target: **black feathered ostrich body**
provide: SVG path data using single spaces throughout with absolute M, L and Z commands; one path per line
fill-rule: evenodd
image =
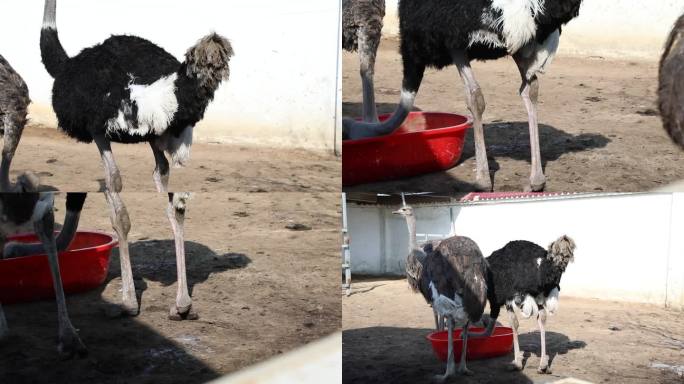
M 135 315 L 140 311 L 132 274 L 127 238 L 130 228 L 130 220 L 125 206 L 118 193 L 122 190 L 121 177 L 111 149 L 111 142 L 132 143 L 146 141 L 150 143 L 156 163 L 153 178 L 159 193 L 168 190 L 169 164 L 164 152 L 170 155 L 174 165 L 184 165 L 188 159 L 194 124 L 201 120 L 219 85 L 229 77 L 229 62 L 234 52 L 228 40 L 214 33 L 205 36 L 186 52 L 184 62 L 180 62 L 157 45 L 136 36 L 113 36 L 101 44 L 85 49 L 75 57 L 69 57 L 60 43 L 56 26 L 56 0 L 46 0 L 40 43 L 43 62 L 47 70 L 55 79 L 53 87 L 53 105 L 61 129 L 79 141 L 96 143 L 105 169 L 105 195 L 109 204 L 113 227 L 118 235 L 122 276 L 124 313 Z M 173 230 L 176 249 L 178 280 L 176 301 L 170 308 L 169 319 L 196 319 L 188 289 L 184 255 L 183 225 L 189 193 L 171 193 L 168 199 L 167 215 Z
M 446 373 L 440 379 L 449 378 L 457 372 L 453 351 L 453 328 L 456 323 L 463 324 L 463 349 L 458 372 L 465 374 L 471 373 L 466 366 L 467 331 L 470 324 L 480 321 L 486 304 L 487 296 L 486 273 L 486 262 L 478 246 L 472 239 L 462 236 L 453 236 L 434 243 L 429 243 L 423 247 L 417 247 L 415 232 L 416 222 L 413 207 L 405 205 L 393 213 L 405 216 L 409 232 L 409 253 L 406 260 L 407 281 L 414 292 L 420 292 L 428 303 L 432 305 L 435 315 L 436 325 L 439 329 L 438 317 L 444 318 L 448 331 L 448 356 Z
M 525 318 L 537 316 L 541 337 L 541 358 L 538 370 L 541 373 L 551 373 L 545 346 L 545 325 L 547 314 L 554 314 L 558 308 L 561 278 L 569 263 L 574 260 L 575 242 L 565 234 L 549 245 L 548 250 L 530 241 L 511 241 L 502 248 L 494 252 L 487 258 L 488 270 L 487 276 L 488 296 L 491 312 L 490 321 L 485 332 L 488 336 L 492 332 L 502 306 L 506 307 L 513 330 L 515 357 L 513 363 L 516 369 L 522 369 L 522 356 L 519 349 L 517 330 L 518 322 L 513 307 L 518 307 Z
M 676 22 L 666 42 L 664 51 L 661 57 L 659 72 L 658 103 L 661 117 L 663 122 L 663 126 L 674 142 L 678 144 L 680 147 L 684 147 L 684 14 Z
M 357 122 L 348 118 L 344 122 L 343 133 L 345 138 L 354 139 L 377 136 L 391 133 L 402 124 L 412 108 L 426 67 L 442 68 L 452 64 L 456 65 L 466 88 L 466 103 L 473 117 L 477 170 L 477 187 L 483 190 L 491 190 L 492 186 L 486 154 L 482 121 L 485 105 L 484 96 L 470 66 L 470 60 L 489 60 L 511 55 L 517 64 L 522 80 L 520 93 L 528 113 L 531 147 L 531 163 L 532 171 L 527 189 L 542 190 L 545 184 L 545 179 L 542 169 L 539 145 L 537 116 L 538 84 L 537 75 L 548 67 L 558 48 L 561 26 L 577 16 L 582 0 L 399 0 L 399 13 L 403 79 L 400 103 L 391 117 L 383 123 Z

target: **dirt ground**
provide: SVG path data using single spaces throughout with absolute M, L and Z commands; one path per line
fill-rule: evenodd
M 616 191 L 642 191 L 661 187 L 684 177 L 684 153 L 674 146 L 664 131 L 657 113 L 655 92 L 657 87 L 657 57 L 652 61 L 631 61 L 607 59 L 600 57 L 558 57 L 540 80 L 540 100 L 539 111 L 541 152 L 547 180 L 546 190 L 567 192 Z M 519 96 L 520 76 L 512 59 L 507 58 L 494 61 L 473 63 L 474 71 L 484 93 L 487 107 L 484 117 L 486 142 L 495 191 L 519 191 L 528 180 L 530 151 L 526 111 Z M 460 163 L 450 170 L 402 180 L 353 186 L 345 189 L 351 191 L 428 191 L 446 193 L 473 189 L 475 163 L 472 130 L 468 134 Z M 427 70 L 416 100 L 416 109 L 467 114 L 463 85 L 454 66 L 441 71 Z M 398 102 L 402 75 L 401 58 L 396 40 L 384 40 L 380 47 L 375 75 L 376 97 L 380 113 L 391 113 Z M 343 113 L 347 118 L 361 115 L 361 87 L 357 54 L 345 53 L 343 59 Z
M 304 192 L 338 192 L 341 184 L 341 163 L 335 155 L 308 151 L 241 146 L 225 144 L 197 143 L 192 145 L 190 165 L 179 169 L 171 169 L 169 189 L 175 191 L 214 192 L 218 191 L 263 192 L 299 191 Z M 97 148 L 94 143 L 86 144 L 77 142 L 56 129 L 28 125 L 25 129 L 12 165 L 12 178 L 25 171 L 31 171 L 39 176 L 44 190 L 95 192 L 104 190 L 104 171 Z M 139 192 L 156 192 L 152 176 L 155 164 L 152 152 L 147 143 L 137 144 L 113 144 L 113 153 L 121 172 L 124 191 Z
M 469 377 L 459 376 L 450 381 L 456 383 L 547 383 L 570 377 L 597 383 L 684 383 L 684 378 L 671 370 L 656 368 L 659 363 L 684 369 L 684 324 L 681 312 L 650 305 L 561 297 L 559 312 L 547 321 L 547 351 L 551 360 L 552 375 L 540 375 L 536 372 L 539 362 L 540 346 L 539 333 L 533 320 L 520 320 L 520 344 L 526 360 L 523 372 L 509 372 L 505 366 L 513 359 L 513 353 L 503 357 L 468 362 L 468 366 L 475 374 Z M 436 358 L 429 343 L 425 338 L 435 328 L 432 312 L 421 296 L 410 291 L 405 280 L 366 280 L 353 282 L 353 295 L 343 298 L 343 383 L 411 383 L 428 382 L 435 375 L 444 373 L 445 365 Z M 507 318 L 501 320 L 504 326 L 509 326 Z
M 56 349 L 57 319 L 55 301 L 4 306 L 12 335 L 0 342 L 0 383 L 201 383 L 293 349 L 339 330 L 341 325 L 339 286 L 339 193 L 246 193 L 196 194 L 190 202 L 185 225 L 188 274 L 192 298 L 201 318 L 196 321 L 173 322 L 167 319 L 168 308 L 175 298 L 176 271 L 173 238 L 165 213 L 166 195 L 124 193 L 122 197 L 126 203 L 132 220 L 130 239 L 134 275 L 141 298 L 141 314 L 134 318 L 112 317 L 112 310 L 120 301 L 120 274 L 118 251 L 114 251 L 106 283 L 98 290 L 66 297 L 71 319 L 89 350 L 88 358 L 59 361 Z M 103 194 L 93 193 L 88 196 L 81 221 L 81 228 L 112 232 Z M 294 231 L 284 228 L 290 221 L 310 226 L 312 230 Z M 56 203 L 58 220 L 62 219 L 64 202 L 61 195 Z

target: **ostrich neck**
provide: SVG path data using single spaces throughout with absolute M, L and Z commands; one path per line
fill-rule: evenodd
M 49 28 L 56 29 L 56 0 L 46 0 L 44 5 L 44 9 L 43 28 Z
M 407 216 L 406 220 L 407 222 L 408 229 L 409 235 L 409 253 L 414 250 L 420 249 L 419 248 L 417 244 L 416 231 L 416 221 L 415 216 Z

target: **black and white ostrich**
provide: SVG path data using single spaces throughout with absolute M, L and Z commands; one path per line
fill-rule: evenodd
M 514 306 L 519 308 L 524 318 L 537 317 L 541 340 L 541 358 L 538 373 L 551 373 L 545 340 L 545 326 L 547 315 L 553 315 L 557 311 L 559 303 L 560 280 L 569 263 L 574 261 L 575 242 L 564 234 L 545 249 L 537 244 L 527 241 L 511 241 L 502 248 L 492 253 L 487 259 L 488 268 L 487 281 L 491 316 L 483 335 L 491 335 L 502 306 L 506 306 L 514 336 L 514 354 L 513 368 L 520 370 L 523 368 L 518 339 L 518 320 L 514 311 Z
M 119 239 L 122 270 L 124 309 L 131 315 L 137 314 L 139 309 L 132 276 L 127 238 L 131 225 L 126 209 L 119 195 L 123 184 L 111 150 L 111 142 L 131 143 L 148 142 L 153 152 L 156 164 L 153 176 L 158 191 L 165 192 L 168 186 L 169 164 L 164 152 L 169 154 L 175 166 L 182 166 L 188 161 L 194 125 L 201 120 L 219 85 L 229 77 L 229 62 L 234 52 L 228 40 L 214 33 L 207 35 L 187 51 L 183 63 L 158 46 L 142 38 L 133 36 L 113 36 L 98 45 L 85 49 L 73 57 L 69 57 L 60 43 L 56 27 L 56 0 L 46 0 L 40 43 L 43 64 L 54 79 L 53 92 L 53 106 L 59 122 L 59 127 L 70 136 L 82 142 L 95 142 L 100 152 L 105 170 L 106 196 L 110 206 L 112 222 Z M 188 293 L 184 262 L 182 223 L 188 196 L 184 194 L 169 195 L 168 217 L 174 230 L 179 277 L 178 296 L 169 316 L 175 320 L 190 314 L 192 302 Z
M 86 198 L 86 193 L 67 193 L 66 200 L 66 207 L 67 211 L 63 227 L 58 236 L 54 236 L 54 193 L 0 193 L 0 255 L 0 259 L 16 257 L 32 254 L 47 254 L 52 275 L 58 311 L 58 350 L 62 357 L 70 357 L 74 355 L 84 355 L 88 352 L 79 337 L 69 318 L 58 264 L 58 253 L 67 249 L 75 235 L 81 211 Z M 7 243 L 6 236 L 10 229 L 29 224 L 33 225 L 36 234 L 40 240 L 40 244 L 32 244 Z M 0 304 L 0 338 L 7 334 L 9 329 Z
M 558 48 L 561 26 L 577 16 L 582 0 L 400 0 L 399 7 L 401 50 L 403 65 L 403 78 L 400 102 L 392 116 L 383 123 L 367 123 L 346 119 L 343 123 L 343 135 L 351 139 L 378 136 L 391 133 L 402 124 L 413 106 L 426 67 L 443 68 L 451 64 L 455 64 L 465 85 L 467 106 L 473 117 L 476 155 L 476 186 L 482 190 L 492 190 L 492 183 L 487 160 L 482 118 L 485 108 L 484 97 L 470 65 L 471 60 L 492 60 L 511 55 L 518 67 L 522 78 L 520 93 L 528 114 L 531 152 L 531 175 L 527 189 L 536 191 L 543 190 L 545 183 L 540 153 L 537 114 L 537 104 L 539 88 L 537 75 L 548 67 Z
M 22 174 L 15 185 L 11 184 L 9 176 L 11 163 L 20 140 L 27 120 L 27 109 L 30 102 L 28 87 L 22 78 L 12 67 L 1 54 L 0 57 L 0 126 L 2 130 L 3 140 L 2 159 L 0 165 L 0 192 L 26 192 L 35 191 L 39 185 L 36 176 L 26 173 Z
M 344 50 L 351 52 L 359 50 L 360 70 L 363 92 L 363 122 L 378 122 L 378 115 L 376 107 L 374 91 L 374 70 L 377 51 L 381 38 L 381 32 L 383 25 L 383 19 L 385 15 L 385 0 L 343 0 L 342 46 Z
M 454 323 L 463 324 L 463 348 L 458 372 L 462 374 L 471 374 L 466 365 L 466 355 L 469 325 L 481 320 L 487 298 L 486 271 L 486 262 L 477 244 L 469 238 L 461 236 L 453 236 L 439 242 L 430 254 L 413 244 L 406 261 L 407 280 L 414 291 L 422 293 L 427 302 L 431 304 L 437 315 L 445 318 L 448 331 L 448 356 L 446 373 L 438 378 L 443 380 L 453 376 L 457 373 L 453 351 L 453 333 Z M 415 222 L 412 207 L 404 206 L 393 213 L 405 216 L 409 225 L 411 221 Z
M 664 51 L 661 57 L 659 73 L 658 104 L 664 127 L 674 142 L 684 148 L 684 14 L 676 22 L 667 40 Z

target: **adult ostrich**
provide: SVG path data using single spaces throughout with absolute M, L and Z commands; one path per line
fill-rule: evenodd
M 473 117 L 476 158 L 476 186 L 482 190 L 492 190 L 492 183 L 487 160 L 482 118 L 485 108 L 484 97 L 470 65 L 471 60 L 491 60 L 511 55 L 516 63 L 522 78 L 520 93 L 528 114 L 531 152 L 531 176 L 526 189 L 537 191 L 544 190 L 545 177 L 542 171 L 537 118 L 537 104 L 539 88 L 537 75 L 544 72 L 552 60 L 558 48 L 561 26 L 577 16 L 582 0 L 400 0 L 399 5 L 401 51 L 403 66 L 403 78 L 400 102 L 392 116 L 383 123 L 357 122 L 347 118 L 343 123 L 343 133 L 347 138 L 355 139 L 389 134 L 401 125 L 412 108 L 426 67 L 444 68 L 452 63 L 456 66 L 465 85 L 467 106 Z
M 468 336 L 468 328 L 470 324 L 481 320 L 487 298 L 486 271 L 486 262 L 477 244 L 469 238 L 461 236 L 453 236 L 439 242 L 432 253 L 426 254 L 419 247 L 414 247 L 407 258 L 407 278 L 412 289 L 421 292 L 426 300 L 431 304 L 438 315 L 446 318 L 448 333 L 448 356 L 446 373 L 438 378 L 444 380 L 453 376 L 457 373 L 453 351 L 453 328 L 455 323 L 463 323 L 463 348 L 458 372 L 462 374 L 471 374 L 466 365 L 466 355 Z M 411 207 L 405 206 L 394 212 L 408 218 L 413 217 L 413 211 Z
M 659 72 L 658 104 L 664 128 L 675 142 L 684 148 L 684 14 L 676 22 L 668 38 L 660 61 Z
M 54 232 L 54 193 L 0 193 L 0 259 L 12 258 L 30 254 L 47 254 L 53 281 L 58 310 L 58 351 L 63 358 L 87 354 L 87 349 L 81 341 L 69 318 L 59 268 L 58 253 L 68 248 L 75 235 L 81 211 L 86 199 L 86 193 L 68 193 L 66 197 L 66 207 L 67 211 L 63 228 L 55 239 Z M 40 244 L 28 244 L 6 243 L 6 230 L 32 222 L 36 234 L 40 240 Z M 0 307 L 0 338 L 7 334 L 9 329 L 1 306 Z
M 30 102 L 28 87 L 22 78 L 12 67 L 2 55 L 0 55 L 0 125 L 2 129 L 3 141 L 2 158 L 0 166 L 0 192 L 25 192 L 35 190 L 37 186 L 37 180 L 32 180 L 31 175 L 25 174 L 20 176 L 16 185 L 11 184 L 9 176 L 11 163 L 21 137 L 25 125 L 27 121 L 27 109 Z
M 569 237 L 564 235 L 549 245 L 548 250 L 530 241 L 511 241 L 502 248 L 494 252 L 487 258 L 488 268 L 488 297 L 491 312 L 490 320 L 484 333 L 479 335 L 491 335 L 502 305 L 506 307 L 513 331 L 515 359 L 512 363 L 514 368 L 519 370 L 523 368 L 517 333 L 519 323 L 514 311 L 514 306 L 519 307 L 525 319 L 536 315 L 540 331 L 541 343 L 541 358 L 538 373 L 551 373 L 545 342 L 545 326 L 547 315 L 554 315 L 558 308 L 561 277 L 570 262 L 574 261 L 575 242 Z
M 131 143 L 148 142 L 153 152 L 156 164 L 153 176 L 158 191 L 165 192 L 168 186 L 169 164 L 164 152 L 169 154 L 175 166 L 181 166 L 188 162 L 194 124 L 201 120 L 219 85 L 229 77 L 229 61 L 233 54 L 230 41 L 214 33 L 209 34 L 188 50 L 182 63 L 158 46 L 142 38 L 133 36 L 112 36 L 101 44 L 83 50 L 77 56 L 69 57 L 60 43 L 56 27 L 56 0 L 46 0 L 40 43 L 43 64 L 54 79 L 53 92 L 53 106 L 58 118 L 60 129 L 79 141 L 88 143 L 94 141 L 99 149 L 105 170 L 106 196 L 110 206 L 113 226 L 119 238 L 123 287 L 123 303 L 125 312 L 135 316 L 139 309 L 132 276 L 127 238 L 131 223 L 119 193 L 122 189 L 120 174 L 111 150 L 111 142 Z M 169 316 L 173 319 L 184 318 L 190 313 L 191 305 L 185 274 L 182 232 L 182 219 L 187 203 L 185 195 L 169 196 L 168 216 L 174 231 L 179 272 L 178 296 Z
M 342 46 L 344 50 L 351 52 L 358 50 L 360 63 L 360 72 L 363 90 L 363 121 L 370 122 L 379 122 L 374 95 L 374 70 L 377 51 L 380 42 L 385 12 L 385 0 L 343 0 Z

